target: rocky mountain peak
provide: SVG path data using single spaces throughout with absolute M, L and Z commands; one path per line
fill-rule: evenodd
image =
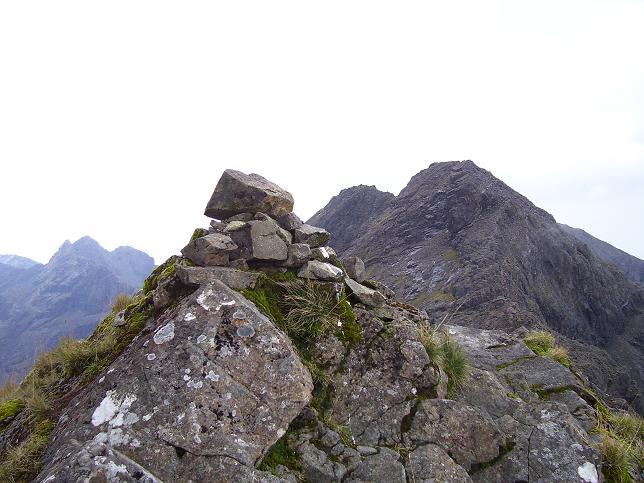
M 497 481 L 600 482 L 602 458 L 590 435 L 601 399 L 570 362 L 547 353 L 552 343 L 550 334 L 512 334 L 435 321 L 438 315 L 399 301 L 392 290 L 373 277 L 373 267 L 356 256 L 339 257 L 329 245 L 330 232 L 303 222 L 290 211 L 292 196 L 264 178 L 235 173 L 235 183 L 226 182 L 228 170 L 215 188 L 216 196 L 237 212 L 226 218 L 220 210 L 207 229 L 197 228 L 179 257 L 172 257 L 155 269 L 130 304 L 105 318 L 91 337 L 74 345 L 94 355 L 90 362 L 79 361 L 72 367 L 54 351 L 25 379 L 57 404 L 50 415 L 18 409 L 0 428 L 0 456 L 34 436 L 23 428 L 27 420 L 50 429 L 37 435 L 47 443 L 35 455 L 42 458 L 36 481 L 199 481 L 318 482 Z M 395 208 L 396 198 L 369 186 L 347 191 L 344 196 L 368 195 L 380 200 L 385 211 Z M 346 200 L 335 199 L 336 208 Z
M 341 244 L 334 247 L 341 256 L 361 256 L 370 268 L 370 275 L 381 279 L 409 302 L 425 309 L 438 320 L 455 311 L 454 323 L 487 329 L 516 330 L 522 327 L 545 327 L 567 338 L 583 369 L 601 388 L 626 399 L 641 408 L 644 385 L 644 373 L 641 366 L 644 317 L 643 289 L 632 284 L 617 270 L 602 263 L 587 246 L 564 232 L 549 214 L 471 161 L 433 164 L 413 177 L 401 193 L 376 209 L 364 208 L 365 212 L 356 219 L 361 230 L 346 230 Z M 311 219 L 332 232 L 340 226 L 351 226 L 355 215 L 349 210 L 337 210 L 351 198 L 341 193 Z

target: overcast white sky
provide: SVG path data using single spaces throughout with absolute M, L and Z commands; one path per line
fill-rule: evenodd
M 125 244 L 147 251 L 160 262 L 185 244 L 194 227 L 208 224 L 201 213 L 222 171 L 228 167 L 260 173 L 293 192 L 296 212 L 307 219 L 343 187 L 367 183 L 397 194 L 412 175 L 434 161 L 472 159 L 553 214 L 557 220 L 580 228 L 644 259 L 644 1 L 442 1 L 208 2 L 122 1 L 98 2 L 80 1 L 0 2 L 0 253 L 14 253 L 45 262 L 63 241 L 88 234 L 110 249 Z

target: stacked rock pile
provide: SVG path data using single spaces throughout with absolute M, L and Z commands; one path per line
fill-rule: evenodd
M 209 230 L 199 234 L 182 251 L 183 256 L 191 260 L 197 267 L 179 266 L 179 276 L 184 283 L 201 283 L 212 278 L 218 278 L 235 290 L 254 286 L 260 272 L 274 273 L 294 270 L 299 278 L 328 282 L 344 282 L 349 290 L 363 304 L 376 307 L 384 305 L 385 297 L 379 292 L 362 284 L 365 279 L 365 266 L 361 259 L 354 257 L 339 260 L 335 251 L 327 244 L 332 236 L 326 230 L 303 223 L 293 211 L 294 201 L 291 194 L 274 183 L 256 174 L 248 175 L 238 171 L 227 169 L 219 180 L 205 210 L 205 215 L 212 218 Z

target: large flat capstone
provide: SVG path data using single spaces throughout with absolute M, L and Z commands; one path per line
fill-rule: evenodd
M 274 183 L 257 174 L 247 174 L 231 169 L 226 169 L 217 184 L 204 212 L 206 216 L 222 220 L 241 213 L 255 213 L 262 212 L 274 218 L 290 213 L 293 209 L 294 201 L 291 194 Z

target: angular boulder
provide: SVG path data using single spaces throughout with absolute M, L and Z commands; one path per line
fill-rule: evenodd
M 364 286 L 353 280 L 345 276 L 344 282 L 351 292 L 362 304 L 373 307 L 380 307 L 385 305 L 386 299 L 381 293 L 377 291 Z
M 242 258 L 248 260 L 281 261 L 286 260 L 288 255 L 288 244 L 280 230 L 284 231 L 272 220 L 253 220 L 244 224 L 244 226 L 229 233 L 231 238 L 235 241 L 239 248 L 234 254 L 236 258 Z
M 352 257 L 343 258 L 342 262 L 349 277 L 359 283 L 361 283 L 366 279 L 366 275 L 365 265 L 361 258 L 354 256 L 350 256 Z
M 330 264 L 318 261 L 308 261 L 298 272 L 298 277 L 303 278 L 324 281 L 338 281 L 342 279 L 343 275 L 343 271 L 337 267 Z
M 216 280 L 220 280 L 233 290 L 238 290 L 251 289 L 255 287 L 257 281 L 261 275 L 259 272 L 252 272 L 240 270 L 229 267 L 191 267 L 180 265 L 176 266 L 176 273 L 180 281 L 186 285 L 202 285 Z
M 296 268 L 300 267 L 310 260 L 312 256 L 312 252 L 309 245 L 300 243 L 295 243 L 288 246 L 288 255 L 284 266 Z
M 278 217 L 292 212 L 294 201 L 291 194 L 274 183 L 257 174 L 247 174 L 227 168 L 218 182 L 204 212 L 206 216 L 222 220 L 238 214 L 263 212 L 272 217 Z
M 293 231 L 298 228 L 302 226 L 303 224 L 302 220 L 294 213 L 288 213 L 281 216 L 277 220 L 281 227 L 289 231 Z
M 253 475 L 262 481 L 254 467 L 271 446 L 285 433 L 289 425 L 311 398 L 312 382 L 308 371 L 300 361 L 289 339 L 251 303 L 218 280 L 204 285 L 145 329 L 100 376 L 95 383 L 72 399 L 62 414 L 51 440 L 38 481 L 249 481 Z
M 182 255 L 191 260 L 196 264 L 202 266 L 226 266 L 229 262 L 230 254 L 235 251 L 238 247 L 229 236 L 221 233 L 212 233 L 193 240 L 181 250 Z
M 330 233 L 322 228 L 314 227 L 308 224 L 304 224 L 296 229 L 295 230 L 295 242 L 300 243 L 307 243 L 313 248 L 325 245 L 330 240 Z

